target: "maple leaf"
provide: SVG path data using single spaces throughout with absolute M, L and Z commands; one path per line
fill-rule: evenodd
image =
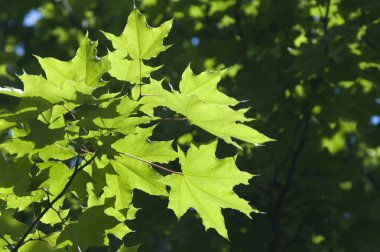
M 149 77 L 152 72 L 160 68 L 162 66 L 155 67 L 151 67 L 144 64 L 142 60 L 147 60 L 156 57 L 161 52 L 162 52 L 171 46 L 163 46 L 163 40 L 168 34 L 172 25 L 172 20 L 166 22 L 157 28 L 153 28 L 148 25 L 144 16 L 136 9 L 129 15 L 127 24 L 122 34 L 118 37 L 112 34 L 105 32 L 102 33 L 111 41 L 115 51 L 109 53 L 108 56 L 111 66 L 109 73 L 119 80 L 129 82 L 133 84 L 137 84 L 142 82 L 142 78 Z
M 155 67 L 151 67 L 144 64 L 139 60 L 135 59 L 129 60 L 125 59 L 125 55 L 119 52 L 119 50 L 114 50 L 116 51 L 108 53 L 108 58 L 110 62 L 111 68 L 109 72 L 111 76 L 119 80 L 129 82 L 133 84 L 139 84 L 143 78 L 149 77 L 152 72 L 161 68 L 161 66 Z
M 25 157 L 16 159 L 14 162 L 8 162 L 4 159 L 2 155 L 0 155 L 0 188 L 12 188 L 15 195 L 19 196 L 23 196 L 27 193 L 30 186 L 30 182 L 31 178 L 30 174 L 30 168 L 32 165 L 30 161 Z
M 182 74 L 182 78 L 179 85 L 180 93 L 188 95 L 195 95 L 201 100 L 205 102 L 232 106 L 237 105 L 239 102 L 235 99 L 226 95 L 218 90 L 217 86 L 222 77 L 223 73 L 227 70 L 219 71 L 205 71 L 199 74 L 200 75 L 195 75 L 191 69 L 190 64 Z
M 185 83 L 193 83 L 186 80 L 182 80 L 182 89 L 184 94 L 174 90 L 170 92 L 162 88 L 161 81 L 157 81 L 151 78 L 151 84 L 143 86 L 143 98 L 140 102 L 147 104 L 148 108 L 158 106 L 165 106 L 176 112 L 185 116 L 191 123 L 232 144 L 240 148 L 240 146 L 231 139 L 234 138 L 250 143 L 259 144 L 272 140 L 256 130 L 241 123 L 253 120 L 244 116 L 248 109 L 235 110 L 226 104 L 221 104 L 220 101 L 227 99 L 222 95 L 213 95 L 212 87 L 200 87 L 201 98 L 198 97 L 198 91 L 194 88 L 196 84 L 192 84 L 191 88 L 185 88 Z M 207 102 L 207 94 L 218 102 L 212 103 Z M 202 80 L 199 75 L 197 82 L 202 84 Z M 210 91 L 207 93 L 201 92 L 202 89 Z M 203 75 L 205 79 L 208 76 Z
M 92 92 L 98 87 L 104 86 L 108 83 L 101 80 L 101 76 L 110 69 L 110 64 L 107 57 L 100 58 L 96 55 L 97 51 L 97 42 L 89 41 L 88 34 L 82 41 L 74 58 L 68 62 L 62 61 L 52 58 L 43 58 L 36 56 L 40 64 L 45 71 L 46 79 L 41 75 L 34 75 L 24 74 L 19 77 L 24 86 L 23 90 L 11 88 L 0 88 L 0 94 L 4 94 L 21 98 L 21 101 L 15 110 L 9 113 L 1 113 L 0 118 L 5 118 L 0 121 L 0 128 L 2 128 L 1 124 L 5 124 L 12 125 L 12 122 L 19 122 L 27 118 L 35 118 L 40 113 L 52 107 L 53 105 L 69 101 L 76 104 L 81 104 L 85 101 L 89 101 L 93 100 Z M 68 111 L 61 111 L 61 115 Z
M 107 243 L 107 239 L 108 240 L 106 236 L 108 233 L 121 232 L 125 234 L 130 231 L 125 224 L 121 223 L 113 214 L 109 214 L 104 206 L 94 206 L 87 209 L 80 215 L 78 219 L 78 223 L 73 223 L 68 225 L 62 232 L 57 239 L 58 249 L 68 245 L 70 246 L 69 251 L 78 251 L 78 247 L 82 251 L 86 251 L 89 246 L 100 246 Z M 115 227 L 121 227 L 120 224 L 124 227 L 122 228 L 117 228 L 115 231 Z M 71 241 L 73 236 L 77 238 L 73 241 Z M 96 221 L 96 225 L 94 225 L 94 221 Z
M 67 62 L 48 57 L 49 58 L 43 58 L 36 56 L 46 75 L 47 80 L 51 81 L 57 86 L 64 84 L 68 81 L 82 82 L 89 87 L 100 87 L 108 83 L 101 80 L 102 75 L 110 69 L 110 64 L 106 56 L 101 58 L 97 56 L 97 47 L 98 43 L 92 41 L 88 38 L 88 34 L 86 34 L 79 47 L 74 58 Z
M 136 127 L 136 134 L 130 134 L 123 138 L 115 142 L 112 146 L 112 148 L 119 152 L 137 157 L 144 160 L 152 162 L 167 163 L 176 159 L 177 158 L 177 154 L 171 146 L 173 141 L 150 141 L 149 138 L 153 133 L 156 126 L 153 126 L 148 128 L 144 128 Z
M 133 192 L 134 189 L 138 189 L 152 195 L 160 195 L 164 196 L 167 195 L 165 185 L 158 181 L 163 177 L 148 165 L 132 158 L 116 158 L 111 164 L 118 175 L 106 174 L 107 187 L 104 190 L 107 198 L 116 196 L 115 208 L 119 210 L 128 208 L 132 202 Z
M 132 193 L 135 188 L 146 192 L 152 195 L 167 195 L 165 185 L 158 181 L 163 177 L 154 170 L 149 163 L 154 162 L 167 163 L 176 159 L 178 154 L 171 147 L 173 141 L 147 141 L 152 134 L 155 126 L 147 128 L 136 128 L 136 134 L 130 134 L 112 144 L 112 148 L 123 156 L 114 158 L 116 160 L 109 161 L 118 175 L 106 174 L 107 186 L 105 190 L 107 197 L 117 196 L 115 205 L 116 209 L 128 208 L 132 200 Z
M 239 184 L 243 184 L 247 185 L 249 180 L 253 177 L 250 173 L 239 171 L 235 164 L 235 160 L 231 157 L 222 159 L 216 159 L 215 154 L 217 144 L 217 140 L 212 143 L 198 147 L 191 145 L 186 155 L 179 149 L 179 161 L 181 165 L 182 174 L 172 174 L 165 177 L 160 181 L 170 186 L 169 201 L 169 208 L 173 210 L 178 218 L 182 216 L 187 212 L 189 208 L 194 208 L 199 214 L 206 229 L 213 228 L 222 236 L 228 239 L 227 230 L 226 230 L 223 216 L 221 212 L 221 208 L 229 208 L 238 210 L 250 217 L 250 213 L 254 211 L 248 202 L 238 197 L 233 191 L 233 187 Z
M 245 115 L 247 109 L 233 109 L 240 102 L 218 90 L 218 84 L 225 71 L 205 72 L 195 75 L 189 65 L 183 74 L 178 91 L 164 89 L 159 81 L 152 80 L 148 86 L 141 82 L 143 78 L 150 78 L 151 73 L 162 66 L 146 66 L 143 61 L 151 60 L 170 47 L 163 42 L 172 27 L 172 19 L 155 28 L 149 27 L 145 17 L 135 8 L 128 18 L 128 22 L 120 37 L 103 32 L 112 43 L 114 50 L 101 58 L 97 56 L 97 42 L 92 42 L 86 34 L 72 60 L 66 62 L 52 58 L 36 57 L 45 73 L 45 76 L 24 74 L 19 77 L 24 86 L 23 90 L 11 88 L 0 88 L 0 93 L 20 98 L 20 102 L 14 110 L 0 109 L 0 131 L 10 129 L 0 144 L 0 232 L 4 242 L 8 245 L 5 237 L 15 244 L 14 250 L 27 251 L 67 251 L 87 250 L 91 246 L 115 245 L 107 239 L 110 234 L 120 240 L 130 231 L 124 222 L 135 218 L 138 209 L 131 204 L 134 190 L 140 190 L 152 195 L 169 196 L 169 206 L 180 219 L 191 207 L 198 212 L 206 229 L 213 228 L 224 237 L 228 239 L 221 208 L 237 209 L 248 216 L 254 210 L 247 202 L 236 195 L 232 189 L 239 184 L 247 184 L 252 175 L 237 169 L 234 158 L 216 159 L 217 141 L 197 147 L 192 144 L 186 154 L 180 148 L 178 154 L 172 147 L 173 141 L 151 141 L 155 126 L 151 126 L 155 107 L 164 106 L 186 117 L 193 124 L 238 147 L 233 139 L 259 144 L 271 140 L 243 123 L 250 121 Z M 33 219 L 28 229 L 23 233 L 24 224 L 12 218 L 22 212 L 28 213 L 31 206 L 41 206 L 41 211 Z M 129 86 L 115 92 L 113 82 L 102 81 L 102 76 L 107 73 L 119 80 L 136 84 L 129 93 Z M 183 173 L 166 168 L 160 164 L 167 164 L 179 158 Z M 37 230 L 40 222 L 55 227 L 46 234 Z M 80 213 L 63 206 L 65 202 L 73 206 L 82 206 Z M 165 177 L 154 169 L 158 168 L 173 174 Z M 119 251 L 134 251 L 139 248 L 122 246 Z M 61 232 L 54 233 L 56 224 L 62 228 Z M 74 218 L 78 222 L 70 223 Z
M 163 46 L 163 39 L 168 36 L 168 34 L 172 26 L 172 20 L 166 21 L 159 26 L 161 27 L 153 28 L 148 25 L 146 20 L 144 16 L 140 13 L 138 9 L 134 9 L 129 16 L 127 24 L 122 34 L 118 37 L 112 34 L 105 32 L 102 33 L 111 41 L 113 46 L 117 50 L 119 50 L 121 55 L 125 57 L 128 55 L 133 59 L 142 60 L 147 60 L 156 57 L 161 52 L 165 50 L 171 46 Z

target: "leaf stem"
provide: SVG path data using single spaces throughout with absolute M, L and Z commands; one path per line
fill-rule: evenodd
M 176 117 L 174 118 L 160 118 L 156 120 L 158 121 L 184 121 L 188 119 L 184 117 Z
M 21 246 L 25 244 L 25 240 L 28 235 L 29 235 L 39 222 L 42 217 L 47 213 L 49 209 L 51 209 L 56 202 L 65 195 L 70 186 L 77 175 L 77 174 L 87 166 L 92 163 L 92 162 L 95 158 L 97 156 L 96 152 L 90 159 L 81 166 L 79 166 L 79 162 L 77 163 L 74 171 L 69 180 L 61 191 L 48 205 L 39 215 L 33 222 L 15 246 L 11 251 L 14 252 L 18 251 L 18 250 Z
M 162 166 L 151 162 L 140 158 L 130 154 L 126 153 L 119 153 L 124 155 L 140 161 L 148 164 L 152 166 L 168 172 L 177 174 L 182 175 L 182 172 L 178 172 Z
M 142 59 L 140 57 L 139 59 L 139 98 L 138 98 L 139 100 L 142 96 L 142 65 L 141 67 L 142 63 Z
M 65 104 L 61 105 L 65 108 L 75 121 L 76 119 L 77 121 L 77 119 L 73 112 L 68 109 Z

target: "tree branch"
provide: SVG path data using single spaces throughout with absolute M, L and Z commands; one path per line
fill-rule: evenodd
M 327 32 L 327 28 L 329 20 L 330 10 L 331 1 L 329 0 L 327 0 L 326 3 L 326 10 L 325 15 L 323 21 L 323 28 L 325 35 Z
M 293 151 L 288 151 L 290 157 L 284 158 L 283 162 L 285 162 L 290 159 L 290 164 L 286 176 L 285 184 L 284 185 L 279 192 L 279 196 L 275 200 L 271 214 L 271 218 L 272 228 L 274 232 L 274 236 L 272 244 L 272 250 L 273 252 L 277 251 L 277 243 L 279 228 L 279 213 L 284 200 L 288 192 L 293 179 L 294 174 L 296 169 L 299 158 L 304 148 L 307 138 L 307 133 L 309 129 L 311 117 L 311 112 L 312 104 L 311 99 L 314 97 L 310 97 L 305 103 L 302 110 L 302 118 L 298 121 L 292 143 L 294 143 L 294 147 Z M 315 80 L 310 83 L 311 87 L 311 94 L 314 95 L 318 86 L 321 82 L 321 78 L 317 77 Z M 279 165 L 284 165 L 282 163 Z M 276 181 L 273 182 L 276 183 Z
M 69 179 L 65 186 L 61 191 L 48 205 L 33 222 L 15 246 L 11 251 L 13 252 L 18 251 L 18 250 L 21 246 L 25 244 L 25 240 L 28 235 L 29 235 L 39 222 L 42 217 L 47 213 L 49 209 L 51 209 L 56 202 L 65 195 L 70 186 L 77 175 L 77 174 L 87 166 L 92 163 L 92 162 L 98 154 L 96 152 L 90 159 L 81 166 L 79 166 L 79 161 L 77 164 L 73 173 Z
M 13 246 L 3 235 L 1 238 L 2 239 L 7 243 L 7 245 L 10 249 L 14 247 Z

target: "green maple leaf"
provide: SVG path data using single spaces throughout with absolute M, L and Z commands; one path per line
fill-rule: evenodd
M 28 235 L 26 239 L 29 240 L 17 251 L 24 252 L 32 252 L 36 251 L 51 252 L 55 252 L 55 251 L 60 252 L 67 251 L 63 249 L 59 249 L 56 247 L 56 243 L 59 233 L 59 232 L 49 234 L 49 235 L 45 234 L 41 231 L 38 231 Z
M 149 77 L 152 72 L 161 68 L 161 66 L 155 67 L 151 67 L 144 64 L 139 60 L 135 59 L 129 60 L 125 59 L 125 55 L 119 53 L 119 50 L 109 53 L 108 56 L 111 65 L 111 69 L 109 71 L 110 75 L 121 81 L 125 81 L 129 82 L 133 84 L 138 84 L 141 82 L 142 78 Z
M 153 131 L 156 126 L 153 126 L 148 128 L 136 128 L 136 134 L 130 134 L 123 138 L 115 142 L 111 147 L 118 152 L 130 155 L 152 162 L 167 163 L 176 159 L 178 154 L 173 150 L 172 145 L 172 141 L 150 141 L 149 138 L 153 133 Z
M 110 64 L 106 56 L 102 58 L 97 57 L 97 42 L 91 42 L 86 34 L 80 45 L 74 58 L 68 62 L 62 61 L 52 58 L 43 58 L 36 56 L 46 75 L 46 79 L 40 75 L 32 75 L 24 74 L 19 77 L 24 85 L 24 90 L 20 90 L 9 88 L 4 88 L 0 89 L 0 93 L 23 98 L 34 98 L 32 103 L 36 103 L 38 98 L 42 99 L 39 103 L 43 101 L 54 104 L 67 100 L 72 101 L 78 100 L 79 102 L 84 99 L 89 99 L 94 88 L 103 86 L 108 83 L 101 80 L 102 75 L 110 69 Z M 26 107 L 29 103 L 19 107 L 19 110 Z
M 217 141 L 197 147 L 192 144 L 186 155 L 179 149 L 179 159 L 181 166 L 182 174 L 173 174 L 166 177 L 160 181 L 171 187 L 169 198 L 169 208 L 173 210 L 178 218 L 182 216 L 187 212 L 189 208 L 194 208 L 199 214 L 206 229 L 210 228 L 214 228 L 219 234 L 228 239 L 227 230 L 226 230 L 223 216 L 221 212 L 221 208 L 229 208 L 238 210 L 250 217 L 250 214 L 253 210 L 248 202 L 238 197 L 233 191 L 233 187 L 239 184 L 247 184 L 252 175 L 248 173 L 239 171 L 235 164 L 234 158 L 227 158 L 219 160 L 215 156 Z
M 54 202 L 54 209 L 49 209 L 41 219 L 41 223 L 52 225 L 62 222 L 61 217 L 72 217 L 69 210 L 60 211 L 59 206 L 72 195 L 76 205 L 87 202 L 87 206 L 79 215 L 78 222 L 63 226 L 60 234 L 49 233 L 46 238 L 41 238 L 35 228 L 20 251 L 56 251 L 67 246 L 66 251 L 86 250 L 91 246 L 108 245 L 107 235 L 111 234 L 121 240 L 130 231 L 124 222 L 135 218 L 138 209 L 131 204 L 134 190 L 140 190 L 152 195 L 169 196 L 169 206 L 180 219 L 191 207 L 198 212 L 206 229 L 213 228 L 224 237 L 228 239 L 221 208 L 230 208 L 238 210 L 249 216 L 254 209 L 247 202 L 236 195 L 232 189 L 239 184 L 247 184 L 252 175 L 237 169 L 234 158 L 216 159 L 215 154 L 217 142 L 197 147 L 192 144 L 186 155 L 180 148 L 178 154 L 172 147 L 173 141 L 150 141 L 155 126 L 144 128 L 138 126 L 153 119 L 140 114 L 145 113 L 152 116 L 155 107 L 164 106 L 188 118 L 191 123 L 238 147 L 233 139 L 259 144 L 271 140 L 262 134 L 244 124 L 252 119 L 245 117 L 246 109 L 233 109 L 239 102 L 218 90 L 218 84 L 225 71 L 205 72 L 195 75 L 189 66 L 183 73 L 178 91 L 166 91 L 159 81 L 152 80 L 150 85 L 135 86 L 130 94 L 123 96 L 124 91 L 117 93 L 107 93 L 106 83 L 100 79 L 107 72 L 116 79 L 142 85 L 142 78 L 149 77 L 152 72 L 160 68 L 145 65 L 143 61 L 152 59 L 170 47 L 162 43 L 172 27 L 172 20 L 166 22 L 157 28 L 149 27 L 144 16 L 135 8 L 129 16 L 127 25 L 119 37 L 104 33 L 116 49 L 101 59 L 97 55 L 97 42 L 91 42 L 86 34 L 74 58 L 67 62 L 51 58 L 37 58 L 46 76 L 24 74 L 20 76 L 24 89 L 0 88 L 0 93 L 20 98 L 21 102 L 14 111 L 0 110 L 0 130 L 11 128 L 13 137 L 0 144 L 0 150 L 7 159 L 0 155 L 0 235 L 11 236 L 18 240 L 27 227 L 12 219 L 15 213 L 25 210 L 35 201 L 45 206 L 46 196 L 54 198 L 61 193 L 70 193 Z M 179 157 L 183 173 L 175 172 L 171 175 L 164 177 L 152 168 L 168 169 L 154 163 L 169 163 Z M 75 157 L 84 157 L 83 164 L 89 159 L 88 154 L 82 155 L 88 149 L 83 146 L 89 146 L 88 150 L 95 152 L 92 164 L 85 167 L 67 167 L 65 160 L 73 161 Z M 135 251 L 137 247 L 128 248 L 122 245 L 121 251 Z M 167 186 L 171 188 L 168 195 Z
M 38 190 L 30 192 L 30 195 L 22 196 L 18 196 L 14 194 L 11 188 L 0 188 L 0 199 L 6 200 L 6 204 L 7 208 L 19 209 L 18 210 L 18 211 L 22 211 L 26 209 L 28 206 L 34 202 L 40 202 L 46 195 L 46 193 L 42 190 Z
M 115 50 L 119 50 L 119 52 L 124 57 L 129 56 L 133 59 L 142 60 L 147 60 L 156 57 L 161 52 L 165 50 L 171 46 L 163 46 L 163 40 L 168 34 L 171 28 L 172 24 L 172 20 L 164 22 L 161 26 L 157 28 L 153 28 L 148 25 L 146 20 L 144 16 L 136 9 L 134 9 L 129 16 L 127 24 L 122 34 L 118 37 L 112 34 L 105 32 L 103 32 L 106 37 L 111 41 L 113 46 Z
M 191 95 L 195 95 L 201 100 L 208 103 L 212 103 L 224 105 L 228 105 L 233 106 L 239 103 L 236 99 L 232 98 L 221 92 L 217 88 L 217 86 L 222 77 L 222 76 L 225 71 L 207 71 L 203 72 L 198 75 L 194 74 L 189 65 L 183 73 L 181 81 L 179 87 L 181 94 Z
M 140 106 L 138 102 L 130 100 L 126 95 L 124 97 L 117 99 L 116 98 L 110 102 L 109 101 L 103 102 L 98 105 L 86 105 L 82 106 L 81 110 L 76 114 L 80 120 L 76 125 L 95 130 L 99 129 L 112 129 L 112 130 L 124 133 L 130 133 L 135 131 L 136 125 L 149 122 L 151 118 L 144 116 L 133 116 L 137 107 Z
M 101 81 L 102 75 L 110 69 L 110 64 L 107 57 L 99 58 L 97 55 L 97 42 L 92 42 L 87 35 L 82 41 L 79 48 L 76 53 L 75 57 L 71 60 L 67 62 L 58 60 L 53 58 L 43 58 L 36 56 L 39 62 L 45 72 L 47 80 L 53 82 L 57 86 L 65 85 L 69 81 L 81 82 L 90 87 L 99 87 L 103 86 L 108 82 Z
M 133 193 L 133 189 L 138 189 L 152 195 L 160 195 L 164 196 L 167 195 L 165 185 L 158 181 L 163 178 L 160 174 L 153 170 L 151 166 L 138 160 L 126 157 L 124 158 L 118 158 L 110 162 L 117 174 L 118 175 L 106 174 L 107 187 L 105 189 L 106 197 L 112 197 L 116 196 L 115 208 L 119 210 L 129 208 L 132 201 Z
M 79 48 L 76 55 L 71 61 L 67 62 L 62 61 L 52 58 L 41 58 L 36 56 L 46 75 L 46 79 L 40 75 L 32 75 L 24 74 L 19 77 L 23 84 L 25 89 L 21 90 L 10 88 L 0 88 L 0 94 L 5 94 L 21 98 L 21 103 L 17 106 L 16 110 L 8 113 L 1 113 L 0 128 L 3 128 L 16 122 L 21 122 L 28 118 L 36 118 L 39 113 L 51 108 L 55 104 L 71 101 L 76 104 L 81 104 L 85 101 L 89 101 L 93 99 L 92 94 L 95 88 L 103 86 L 108 83 L 101 80 L 101 76 L 110 69 L 110 64 L 106 57 L 100 58 L 96 57 L 97 49 L 97 42 L 91 42 L 86 35 Z
M 1 154 L 0 157 L 0 187 L 7 188 L 12 188 L 14 193 L 18 196 L 24 196 L 29 192 L 30 178 L 31 180 L 30 172 L 30 168 L 32 165 L 29 160 L 25 157 L 17 159 L 13 162 L 6 162 Z
M 16 209 L 6 208 L 4 202 L 0 200 L 0 214 L 1 212 L 0 219 L 0 237 L 2 237 L 5 235 L 9 235 L 14 238 L 16 238 L 23 234 L 27 228 L 28 227 L 24 224 L 18 221 L 14 218 L 14 214 L 16 213 Z
M 62 141 L 57 141 L 51 145 L 46 146 L 41 149 L 35 151 L 38 152 L 39 156 L 42 160 L 47 161 L 50 159 L 65 160 L 75 157 L 77 154 L 73 149 L 68 146 L 69 142 L 69 140 L 60 140 Z
M 55 207 L 54 209 L 49 209 L 46 213 L 41 219 L 40 221 L 43 223 L 54 226 L 55 224 L 63 222 L 62 221 L 62 219 L 66 218 L 69 213 L 70 209 L 61 210 L 59 207 Z
M 41 185 L 42 186 L 39 186 L 44 188 L 48 191 L 50 195 L 54 196 L 54 197 L 58 195 L 64 187 L 68 181 L 74 170 L 70 170 L 66 165 L 61 162 L 51 161 L 47 161 L 49 162 L 45 162 L 37 164 L 38 168 L 42 171 L 48 173 L 49 178 L 44 181 Z
M 185 88 L 185 83 L 191 83 L 186 80 L 182 80 L 182 88 L 185 93 L 181 93 L 174 90 L 170 92 L 162 88 L 160 81 L 156 81 L 152 79 L 150 85 L 143 85 L 143 95 L 145 95 L 141 101 L 151 107 L 160 106 L 165 106 L 176 112 L 185 116 L 191 123 L 232 144 L 239 147 L 231 138 L 235 138 L 250 143 L 259 144 L 272 140 L 256 130 L 242 123 L 253 120 L 245 117 L 246 109 L 235 110 L 228 106 L 227 98 L 221 94 L 215 96 L 211 90 L 216 88 L 201 85 L 199 90 L 209 90 L 210 98 L 215 99 L 215 103 L 208 102 L 206 94 L 200 95 L 201 99 L 197 96 L 198 92 L 194 83 L 190 88 Z M 221 104 L 220 101 L 226 101 L 227 104 Z M 203 79 L 208 78 L 205 74 Z M 198 80 L 200 84 L 203 80 Z M 233 102 L 231 99 L 229 102 Z
M 66 133 L 65 128 L 51 129 L 50 130 L 49 126 L 36 119 L 32 119 L 28 121 L 28 124 L 30 128 L 30 132 L 27 136 L 23 137 L 24 140 L 34 142 L 35 144 L 35 148 L 39 149 L 53 144 L 57 141 L 63 140 Z M 50 132 L 47 135 L 46 132 Z
M 121 252 L 137 252 L 139 249 L 140 245 L 138 245 L 131 247 L 127 247 L 123 245 L 122 245 L 118 251 Z
M 14 126 L 16 124 L 13 122 L 8 122 L 7 120 L 1 119 L 0 120 L 0 131 L 2 131 L 10 128 Z
M 41 121 L 48 123 L 50 128 L 57 128 L 64 127 L 65 125 L 65 121 L 63 117 L 63 115 L 74 109 L 78 106 L 75 104 L 70 103 L 66 103 L 63 105 L 58 104 L 42 112 L 38 118 Z
M 87 209 L 79 215 L 78 223 L 73 223 L 66 226 L 66 227 L 59 236 L 57 240 L 58 248 L 62 248 L 68 245 L 69 247 L 69 251 L 78 251 L 78 247 L 82 251 L 86 251 L 89 246 L 100 246 L 108 242 L 106 236 L 110 231 L 109 230 L 115 231 L 114 228 L 121 224 L 126 228 L 122 229 L 117 229 L 118 232 L 124 232 L 124 236 L 129 230 L 125 225 L 121 223 L 113 216 L 108 215 L 105 211 L 105 206 L 94 206 Z M 75 239 L 73 240 L 73 236 Z
M 26 141 L 21 140 L 16 138 L 17 139 L 10 139 L 0 145 L 0 149 L 4 149 L 5 150 L 9 153 L 16 156 L 17 157 L 21 157 L 29 153 L 33 150 L 35 145 L 34 142 Z
M 165 185 L 158 181 L 163 177 L 153 169 L 147 162 L 154 162 L 167 163 L 176 159 L 178 155 L 171 146 L 173 141 L 147 141 L 152 134 L 155 126 L 147 128 L 136 128 L 136 134 L 130 134 L 114 143 L 111 147 L 123 156 L 121 156 L 110 162 L 117 174 L 118 175 L 106 174 L 107 184 L 106 192 L 108 197 L 116 196 L 116 201 L 115 205 L 117 209 L 128 208 L 131 203 L 134 189 L 138 189 L 153 195 L 167 195 Z
M 73 85 L 69 85 L 69 83 L 65 83 L 65 85 L 57 85 L 53 82 L 45 79 L 42 75 L 30 75 L 25 73 L 18 78 L 23 82 L 24 88 L 23 90 L 4 88 L 0 91 L 0 93 L 22 98 L 40 98 L 44 101 L 49 103 L 54 104 L 64 101 L 65 99 L 70 100 L 75 99 L 75 89 Z M 27 107 L 20 105 L 19 107 Z

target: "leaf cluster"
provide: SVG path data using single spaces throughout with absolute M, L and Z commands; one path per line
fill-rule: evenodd
M 37 75 L 24 73 L 18 77 L 24 85 L 22 89 L 0 87 L 0 94 L 13 97 L 19 102 L 14 108 L 2 110 L 0 116 L 0 130 L 9 134 L 0 145 L 0 233 L 5 250 L 18 251 L 85 251 L 94 247 L 121 246 L 120 251 L 126 250 L 123 240 L 131 230 L 126 224 L 134 218 L 138 209 L 133 205 L 134 193 L 139 190 L 149 194 L 168 198 L 170 207 L 179 219 L 191 208 L 198 213 L 206 229 L 213 228 L 224 238 L 229 239 L 221 209 L 228 208 L 240 211 L 249 217 L 255 210 L 249 202 L 239 197 L 233 190 L 236 185 L 247 184 L 253 176 L 236 168 L 236 157 L 216 158 L 218 139 L 241 150 L 240 141 L 258 145 L 272 140 L 244 123 L 253 120 L 245 115 L 247 108 L 238 108 L 239 102 L 220 91 L 217 86 L 225 71 L 208 71 L 195 75 L 188 65 L 179 84 L 179 90 L 175 90 L 163 80 L 155 80 L 150 74 L 164 66 L 151 66 L 151 60 L 170 47 L 163 44 L 172 26 L 172 19 L 155 28 L 148 26 L 145 17 L 135 8 L 129 16 L 127 24 L 119 36 L 106 32 L 102 32 L 112 44 L 113 50 L 109 50 L 105 56 L 99 56 L 97 51 L 98 43 L 90 40 L 88 33 L 83 39 L 74 57 L 69 61 L 63 61 L 53 58 L 35 56 L 45 74 Z M 163 120 L 184 122 L 214 135 L 212 142 L 204 143 L 185 141 L 179 136 L 174 139 L 162 139 L 155 133 Z M 164 111 L 169 117 L 161 117 Z

